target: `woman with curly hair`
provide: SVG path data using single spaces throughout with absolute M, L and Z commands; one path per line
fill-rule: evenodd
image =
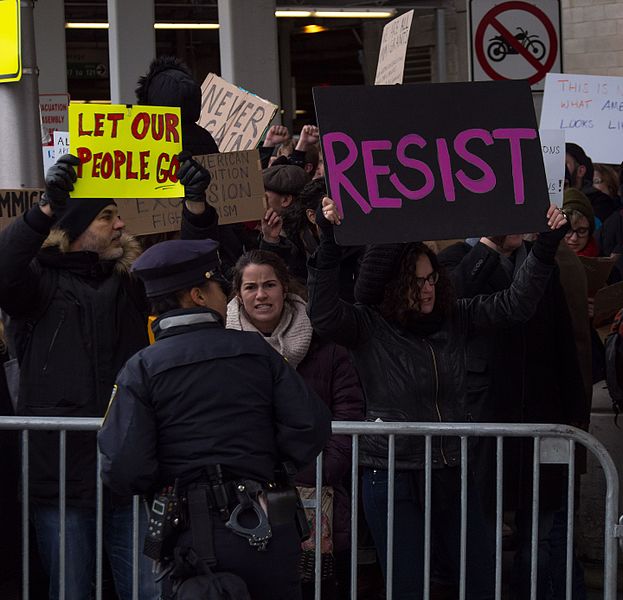
M 455 300 L 451 284 L 433 252 L 422 243 L 398 244 L 369 247 L 363 259 L 355 289 L 356 304 L 351 305 L 338 298 L 339 247 L 334 243 L 332 226 L 341 224 L 334 201 L 325 197 L 317 221 L 323 230 L 319 249 L 308 265 L 309 314 L 316 333 L 348 348 L 360 377 L 366 401 L 366 419 L 370 421 L 411 422 L 459 422 L 469 420 L 466 411 L 466 341 L 472 330 L 510 325 L 530 319 L 554 268 L 554 254 L 566 230 L 566 216 L 553 205 L 547 213 L 550 231 L 540 236 L 509 289 L 490 296 L 480 296 L 467 300 Z M 397 436 L 395 442 L 395 494 L 394 498 L 393 595 L 395 600 L 422 598 L 424 581 L 425 487 L 425 442 L 420 436 Z M 461 517 L 460 488 L 461 447 L 459 438 L 435 436 L 431 448 L 432 483 L 431 518 L 434 556 L 445 574 L 455 582 L 459 582 Z M 361 436 L 359 460 L 363 468 L 363 497 L 365 514 L 384 570 L 387 564 L 388 444 L 386 436 Z M 493 555 L 476 485 L 468 471 L 467 492 L 467 539 L 466 590 L 468 599 L 494 598 Z

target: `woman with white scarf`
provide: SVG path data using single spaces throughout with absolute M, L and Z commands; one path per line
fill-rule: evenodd
M 289 292 L 290 278 L 285 263 L 274 253 L 256 250 L 245 254 L 239 259 L 234 269 L 233 286 L 235 297 L 228 303 L 227 328 L 249 331 L 256 331 L 296 369 L 310 387 L 325 401 L 332 412 L 334 420 L 361 420 L 363 416 L 363 396 L 357 375 L 344 348 L 333 343 L 321 341 L 315 334 L 306 312 L 306 303 L 299 295 Z M 347 598 L 350 530 L 350 513 L 349 498 L 344 482 L 350 470 L 351 458 L 350 439 L 346 436 L 333 436 L 324 450 L 323 459 L 323 485 L 333 487 L 333 517 L 331 539 L 323 540 L 323 562 L 327 562 L 325 573 L 334 572 L 331 576 L 323 578 L 322 599 Z M 310 468 L 298 474 L 297 483 L 304 486 L 314 486 L 316 469 Z M 306 585 L 304 575 L 303 598 L 313 598 L 313 582 Z M 328 558 L 331 546 L 333 558 Z

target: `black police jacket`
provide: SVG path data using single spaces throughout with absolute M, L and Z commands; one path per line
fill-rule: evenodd
M 190 481 L 199 476 L 205 464 L 221 464 L 226 480 L 251 479 L 262 482 L 273 481 L 275 469 L 284 461 L 291 461 L 298 470 L 313 461 L 329 439 L 331 428 L 331 414 L 323 402 L 309 390 L 295 370 L 257 334 L 224 329 L 220 316 L 208 309 L 180 310 L 163 314 L 155 323 L 156 342 L 131 358 L 119 374 L 107 416 L 98 435 L 99 446 L 103 455 L 102 473 L 105 483 L 118 493 L 146 493 L 176 480 Z
M 452 315 L 443 322 L 439 330 L 429 335 L 421 336 L 385 319 L 375 307 L 359 304 L 351 305 L 339 299 L 339 268 L 317 270 L 313 258 L 308 266 L 309 276 L 308 282 L 309 292 L 308 312 L 315 330 L 323 337 L 349 348 L 365 394 L 367 420 L 390 422 L 466 422 L 466 343 L 468 334 L 474 330 L 515 324 L 529 319 L 546 287 L 553 267 L 540 261 L 530 253 L 509 289 L 490 296 L 480 296 L 467 300 L 458 300 Z M 425 460 L 424 438 L 418 436 L 397 436 L 395 449 L 396 469 L 422 468 Z M 386 468 L 388 457 L 387 436 L 361 436 L 360 464 L 376 468 Z M 460 462 L 460 441 L 456 438 L 434 437 L 432 447 L 432 467 L 454 466 Z

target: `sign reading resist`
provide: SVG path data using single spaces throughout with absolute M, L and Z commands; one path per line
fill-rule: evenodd
M 541 149 L 529 84 L 524 81 L 404 85 L 400 86 L 343 86 L 314 88 L 313 92 L 324 157 L 327 182 L 330 194 L 344 218 L 343 224 L 335 229 L 336 240 L 343 245 L 402 242 L 542 231 L 546 229 L 545 215 L 549 200 Z

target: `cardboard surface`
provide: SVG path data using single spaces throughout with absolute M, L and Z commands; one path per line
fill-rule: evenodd
M 384 25 L 374 85 L 384 85 L 401 84 L 403 81 L 404 67 L 411 25 L 414 13 L 414 10 L 410 10 Z
M 329 191 L 345 219 L 336 230 L 336 238 L 339 244 L 351 245 L 459 238 L 543 231 L 547 229 L 545 216 L 549 201 L 545 172 L 529 84 L 522 81 L 480 83 L 419 84 L 396 86 L 344 86 L 313 88 Z
M 207 191 L 207 201 L 219 212 L 219 224 L 227 224 L 260 219 L 265 212 L 264 199 L 264 191 L 259 154 L 257 150 L 250 151 L 199 156 L 193 157 L 210 171 L 212 179 Z M 153 234 L 179 230 L 181 222 L 182 206 L 183 198 L 151 199 L 117 199 L 119 210 L 129 232 L 135 235 Z
M 202 105 L 201 114 L 198 124 L 206 129 L 211 133 L 221 152 L 241 151 L 255 149 L 273 118 L 278 107 L 274 104 L 228 82 L 214 74 L 210 72 L 202 84 Z
M 23 190 L 0 190 L 0 230 L 7 226 L 10 222 L 19 217 L 29 210 L 33 205 L 37 204 L 43 191 L 40 189 L 25 189 Z
M 615 255 L 611 257 L 590 257 L 578 256 L 584 267 L 587 277 L 588 297 L 594 297 L 598 291 L 605 286 L 609 276 L 620 255 Z

